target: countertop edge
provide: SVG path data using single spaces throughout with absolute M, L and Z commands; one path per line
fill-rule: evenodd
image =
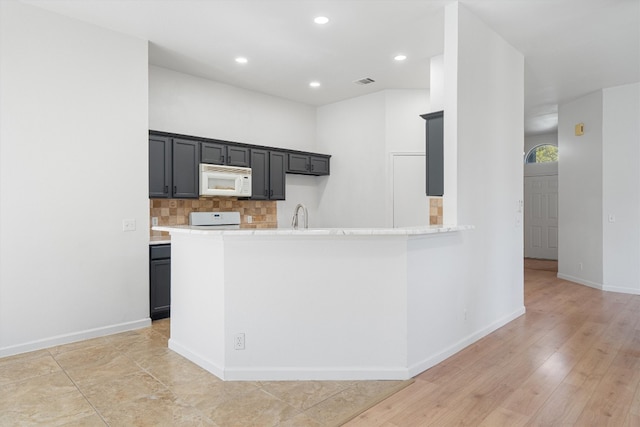
M 152 245 L 157 245 L 170 244 L 171 242 L 170 237 L 168 236 L 163 236 L 160 238 L 156 237 L 149 240 L 149 245 L 154 246 Z
M 183 225 L 185 226 L 155 226 L 151 229 L 153 230 L 184 234 L 205 235 L 244 236 L 413 236 L 428 235 L 454 232 L 474 229 L 475 227 L 471 225 L 453 225 L 397 228 L 328 228 L 294 229 L 285 228 L 277 229 L 247 229 L 221 230 L 207 229 Z

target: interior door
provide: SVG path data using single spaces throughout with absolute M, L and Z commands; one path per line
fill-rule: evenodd
M 524 239 L 525 244 L 524 253 L 525 257 L 558 260 L 558 175 L 546 175 L 544 176 L 525 176 L 524 181 L 525 212 L 524 217 L 525 232 Z
M 424 154 L 395 154 L 392 156 L 393 166 L 393 227 L 422 226 L 429 224 L 429 215 L 428 198 L 426 195 L 425 175 L 426 171 L 426 159 Z

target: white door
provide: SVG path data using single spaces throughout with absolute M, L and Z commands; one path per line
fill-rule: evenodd
M 393 227 L 423 226 L 429 224 L 429 213 L 428 198 L 426 195 L 426 160 L 424 154 L 392 154 L 393 170 Z
M 525 201 L 524 224 L 525 229 L 524 238 L 525 245 L 524 252 L 525 257 L 558 260 L 558 175 L 546 175 L 544 176 L 524 176 L 524 193 Z

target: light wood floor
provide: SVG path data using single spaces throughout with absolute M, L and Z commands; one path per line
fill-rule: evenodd
M 615 426 L 640 427 L 640 296 L 604 292 L 558 279 L 547 263 L 525 262 L 525 296 L 526 314 L 466 349 L 418 376 L 415 383 L 357 417 L 345 426 L 351 427 L 450 426 L 456 425 L 483 426 Z

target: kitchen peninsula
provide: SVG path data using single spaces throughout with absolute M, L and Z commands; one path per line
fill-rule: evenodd
M 446 332 L 449 326 L 457 328 L 466 321 L 466 309 L 459 295 L 460 265 L 456 265 L 465 237 L 474 228 L 469 226 L 365 229 L 264 229 L 208 230 L 199 226 L 153 227 L 171 233 L 172 251 L 172 300 L 170 348 L 224 380 L 324 380 L 407 379 L 430 367 L 522 313 L 513 313 L 480 332 L 472 331 L 462 339 Z

